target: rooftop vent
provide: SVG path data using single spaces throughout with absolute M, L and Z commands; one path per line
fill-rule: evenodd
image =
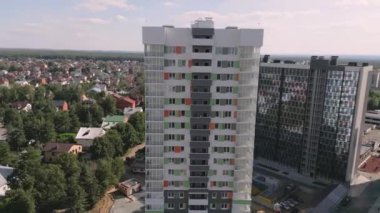
M 334 65 L 333 66 L 337 65 L 338 56 L 331 56 L 330 65 Z
M 191 26 L 193 28 L 214 28 L 214 23 L 211 17 L 205 17 L 204 19 L 200 18 L 199 18 L 196 20 L 195 21 Z
M 357 62 L 348 62 L 348 66 L 357 66 Z
M 278 59 L 276 59 L 272 61 L 274 62 L 272 63 L 281 63 L 282 61 Z
M 292 60 L 286 60 L 285 59 L 284 64 L 296 64 L 296 61 Z
M 263 59 L 262 60 L 263 63 L 268 63 L 269 61 L 270 55 L 264 55 Z

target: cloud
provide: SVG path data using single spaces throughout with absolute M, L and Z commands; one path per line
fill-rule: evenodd
M 299 11 L 255 11 L 244 13 L 219 13 L 212 11 L 189 11 L 182 14 L 177 18 L 183 23 L 189 23 L 199 18 L 206 17 L 212 17 L 217 25 L 221 26 L 228 25 L 231 23 L 238 23 L 242 26 L 252 26 L 252 24 L 271 19 L 275 19 L 294 18 L 304 16 L 309 16 L 321 13 L 319 10 L 301 10 Z
M 80 18 L 78 19 L 73 19 L 73 21 L 78 21 L 82 23 L 91 24 L 106 24 L 111 22 L 100 18 Z
M 175 5 L 175 3 L 171 1 L 166 1 L 162 4 L 167 7 L 171 7 Z
M 347 7 L 364 6 L 373 6 L 380 5 L 380 0 L 337 0 L 335 3 L 336 6 L 341 7 Z
M 123 9 L 131 11 L 131 10 L 135 10 L 136 8 L 133 4 L 129 4 L 127 1 L 123 0 L 83 0 L 83 2 L 76 6 L 78 7 L 75 8 L 80 9 L 84 9 L 92 11 L 102 11 L 106 10 L 110 8 L 114 8 Z
M 369 2 L 368 0 L 340 0 L 334 3 L 336 4 L 334 5 L 339 6 L 345 7 L 350 6 L 366 6 L 370 3 Z
M 127 19 L 125 16 L 121 15 L 116 15 L 115 18 L 120 21 L 126 21 Z

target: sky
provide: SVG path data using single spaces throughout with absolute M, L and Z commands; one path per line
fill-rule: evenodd
M 152 26 L 173 25 L 177 27 L 190 27 L 191 22 L 198 18 L 205 17 L 212 17 L 216 27 L 236 26 L 240 28 L 264 28 L 264 44 L 260 52 L 271 54 L 349 54 L 380 55 L 380 0 L 0 0 L 0 47 L 5 48 L 69 49 L 76 50 L 98 50 L 143 51 L 141 26 Z

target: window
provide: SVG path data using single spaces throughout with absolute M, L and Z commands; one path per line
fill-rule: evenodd
M 216 204 L 215 203 L 211 203 L 210 205 L 210 209 L 216 209 Z
M 180 203 L 179 205 L 179 209 L 185 209 L 186 207 L 186 203 Z
M 178 67 L 185 67 L 186 65 L 186 60 L 178 60 Z
M 216 47 L 216 54 L 219 55 L 237 55 L 237 48 L 235 47 Z
M 234 61 L 218 61 L 217 63 L 217 67 L 225 68 L 234 67 Z
M 175 99 L 174 98 L 170 98 L 169 100 L 169 104 L 175 104 Z
M 221 196 L 222 199 L 227 199 L 228 197 L 228 193 L 227 192 L 223 192 Z
M 180 192 L 179 194 L 179 198 L 184 198 L 184 192 Z
M 175 196 L 174 192 L 168 192 L 168 198 L 174 198 Z
M 222 203 L 221 205 L 221 209 L 228 209 L 229 208 L 227 203 Z
M 166 67 L 175 66 L 175 60 L 170 59 L 169 61 L 169 59 L 165 59 L 164 62 L 164 66 Z
M 215 192 L 212 193 L 212 198 L 215 199 L 217 198 L 217 193 Z
M 168 203 L 167 205 L 167 209 L 174 209 L 175 208 L 175 204 L 173 203 Z

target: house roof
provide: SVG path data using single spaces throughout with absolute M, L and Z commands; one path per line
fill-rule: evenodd
M 114 115 L 110 116 L 105 116 L 107 117 L 103 118 L 103 122 L 114 122 L 123 123 L 125 121 L 125 117 L 122 115 Z
M 85 127 L 81 127 L 78 132 L 75 139 L 86 139 L 91 140 L 96 138 L 99 137 L 103 136 L 105 134 L 105 130 L 102 128 L 98 128 L 88 127 L 90 128 Z
M 13 173 L 14 169 L 14 168 L 6 166 L 4 166 L 0 165 L 0 186 L 6 185 L 7 183 L 7 178 Z
M 24 101 L 16 101 L 18 102 L 13 102 L 11 105 L 12 107 L 18 109 L 22 109 L 26 107 L 29 103 L 30 102 Z
M 53 102 L 56 107 L 63 107 L 66 102 L 67 101 L 61 100 L 54 100 Z
M 48 143 L 44 146 L 43 151 L 46 152 L 55 152 L 64 153 L 69 152 L 72 147 L 75 146 L 82 146 L 78 144 L 62 143 Z

